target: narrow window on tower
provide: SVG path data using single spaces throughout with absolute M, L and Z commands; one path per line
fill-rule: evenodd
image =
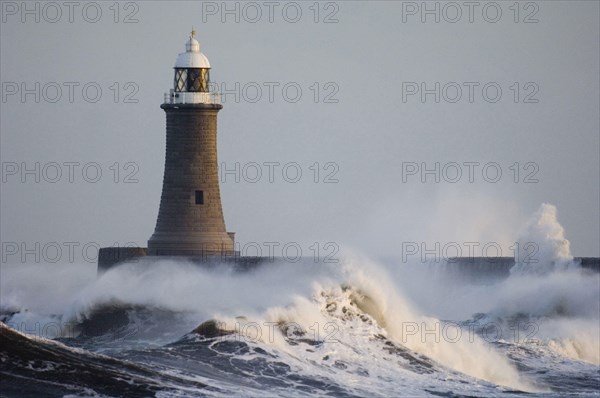
M 195 204 L 204 204 L 204 200 L 203 191 L 195 191 Z

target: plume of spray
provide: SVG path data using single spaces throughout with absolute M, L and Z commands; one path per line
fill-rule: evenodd
M 569 242 L 565 237 L 564 229 L 557 220 L 557 207 L 544 203 L 532 217 L 518 240 L 520 249 L 515 255 L 515 266 L 511 269 L 509 278 L 499 285 L 494 295 L 495 305 L 490 312 L 498 316 L 507 317 L 526 313 L 539 327 L 538 335 L 551 350 L 563 356 L 600 365 L 600 330 L 599 326 L 600 308 L 600 296 L 599 275 L 584 273 L 571 255 Z
M 532 217 L 517 242 L 518 246 L 515 255 L 515 265 L 511 270 L 512 273 L 521 274 L 546 274 L 558 270 L 564 270 L 573 266 L 573 258 L 570 251 L 570 242 L 564 237 L 564 229 L 557 220 L 557 209 L 554 205 L 543 203 L 537 211 Z

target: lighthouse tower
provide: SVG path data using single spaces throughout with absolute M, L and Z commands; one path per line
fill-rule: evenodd
M 161 201 L 155 230 L 148 242 L 148 255 L 227 256 L 234 254 L 234 234 L 226 232 L 219 190 L 217 152 L 217 114 L 222 107 L 219 93 L 210 91 L 209 84 L 210 63 L 201 51 L 193 30 L 185 45 L 186 51 L 178 55 L 174 69 L 174 86 L 166 96 L 161 108 L 166 112 L 166 146 L 165 165 Z

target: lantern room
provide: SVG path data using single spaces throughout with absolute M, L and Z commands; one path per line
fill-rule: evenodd
M 220 103 L 220 94 L 210 91 L 210 64 L 207 58 L 200 50 L 200 45 L 198 41 L 195 37 L 196 32 L 192 30 L 191 34 L 185 45 L 186 51 L 178 55 L 174 69 L 174 85 L 169 94 L 165 95 L 165 103 Z

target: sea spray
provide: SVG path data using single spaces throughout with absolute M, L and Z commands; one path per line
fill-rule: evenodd
M 521 250 L 515 257 L 515 265 L 511 270 L 511 274 L 503 285 L 504 289 L 513 293 L 511 299 L 499 298 L 495 313 L 504 315 L 518 312 L 522 312 L 537 320 L 541 337 L 550 349 L 564 356 L 589 362 L 600 365 L 600 287 L 598 274 L 583 271 L 573 259 L 570 249 L 570 243 L 565 237 L 564 229 L 557 219 L 557 207 L 544 203 L 532 217 L 518 241 Z M 525 249 L 528 245 L 530 250 Z
M 557 220 L 557 208 L 549 204 L 543 203 L 533 216 L 517 241 L 518 248 L 515 252 L 515 266 L 511 269 L 511 273 L 526 274 L 541 274 L 558 270 L 562 270 L 574 265 L 572 256 L 570 250 L 570 242 L 564 237 L 564 229 Z

